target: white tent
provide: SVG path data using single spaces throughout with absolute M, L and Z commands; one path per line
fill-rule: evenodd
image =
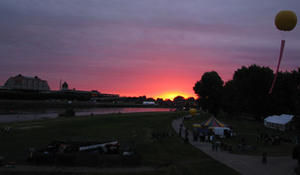
M 264 125 L 269 128 L 278 129 L 282 131 L 283 131 L 289 128 L 291 126 L 289 125 L 292 120 L 294 116 L 292 115 L 283 114 L 281 115 L 275 115 L 267 117 L 264 120 Z

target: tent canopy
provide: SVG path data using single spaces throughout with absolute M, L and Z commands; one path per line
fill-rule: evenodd
M 214 117 L 209 118 L 206 122 L 205 120 L 201 125 L 205 127 L 225 127 L 225 124 L 221 122 Z
M 293 115 L 281 114 L 283 115 L 278 115 L 280 116 L 276 115 L 270 116 L 264 119 L 265 123 L 266 122 L 277 124 L 284 125 L 288 123 L 292 120 L 294 116 Z

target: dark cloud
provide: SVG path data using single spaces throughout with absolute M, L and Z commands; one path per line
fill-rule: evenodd
M 204 71 L 217 70 L 225 79 L 229 79 L 235 69 L 242 65 L 257 64 L 268 66 L 273 66 L 278 56 L 280 40 L 284 37 L 287 41 L 285 58 L 282 65 L 286 69 L 293 69 L 300 65 L 298 46 L 300 45 L 300 33 L 299 28 L 282 36 L 274 27 L 273 21 L 276 13 L 282 9 L 290 9 L 300 14 L 300 2 L 293 0 L 280 1 L 266 0 L 241 1 L 233 0 L 224 1 L 220 0 L 201 1 L 163 0 L 134 0 L 130 1 L 118 0 L 101 1 L 97 0 L 1 0 L 0 5 L 0 74 L 0 82 L 4 82 L 7 77 L 20 73 L 32 75 L 43 75 L 55 87 L 60 78 L 76 82 L 75 86 L 79 88 L 87 88 L 88 81 L 103 81 L 103 85 L 95 85 L 95 88 L 112 89 L 117 86 L 129 90 L 127 86 L 120 83 L 126 81 L 141 85 L 131 91 L 136 91 L 153 76 L 167 75 L 167 77 L 187 79 L 191 82 L 196 81 Z

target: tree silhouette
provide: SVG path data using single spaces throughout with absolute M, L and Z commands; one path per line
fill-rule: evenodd
M 194 92 L 198 95 L 200 104 L 203 109 L 208 111 L 216 116 L 220 109 L 221 105 L 222 94 L 223 86 L 223 81 L 220 77 L 217 72 L 213 71 L 209 72 L 207 72 L 203 74 L 201 80 L 197 82 L 196 83 L 194 87 Z
M 178 110 L 182 110 L 185 105 L 185 100 L 183 96 L 176 96 L 173 100 L 173 101 L 175 105 Z
M 250 113 L 255 115 L 257 119 L 258 119 L 268 111 L 270 107 L 268 104 L 270 104 L 270 97 L 268 93 L 269 88 L 271 85 L 273 77 L 273 72 L 270 68 L 266 67 L 261 67 L 256 65 L 252 65 L 248 67 L 243 67 L 235 72 L 233 78 L 233 85 L 237 100 L 236 107 L 237 108 L 244 112 Z
M 242 113 L 252 114 L 258 120 L 268 115 L 281 114 L 287 114 L 300 115 L 300 69 L 289 72 L 279 72 L 272 94 L 268 93 L 270 87 L 274 76 L 273 72 L 270 68 L 253 65 L 248 67 L 244 66 L 234 72 L 233 79 L 226 82 L 223 88 L 223 82 L 217 73 L 213 71 L 204 73 L 200 81 L 195 84 L 194 89 L 199 98 L 200 106 L 205 110 L 216 115 L 220 109 L 231 114 L 235 114 L 239 115 Z

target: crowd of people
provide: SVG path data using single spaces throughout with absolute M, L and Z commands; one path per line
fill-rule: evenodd
M 213 132 L 209 131 L 208 133 L 198 132 L 196 128 L 193 128 L 192 135 L 193 133 L 193 141 L 195 142 L 199 141 L 200 142 L 204 142 L 211 143 L 211 147 L 213 152 L 223 151 L 227 151 L 232 152 L 233 150 L 233 146 L 232 144 L 228 144 L 223 141 L 223 139 L 217 139 L 216 134 L 215 136 Z M 257 142 L 262 142 L 260 141 L 266 142 L 270 142 L 273 144 L 280 144 L 280 137 L 276 136 L 271 136 L 271 137 L 266 134 L 262 134 L 257 138 Z M 182 137 L 182 133 L 184 132 L 184 141 L 185 143 L 189 143 L 189 133 L 188 129 L 183 127 L 183 123 L 181 123 L 179 129 L 179 136 Z M 238 150 L 245 150 L 246 144 L 246 140 L 243 136 L 240 141 L 241 142 L 238 146 Z M 265 164 L 267 163 L 267 153 L 263 151 L 262 156 L 262 163 Z M 229 135 L 227 136 L 232 136 L 230 135 Z
M 263 133 L 259 133 L 261 134 L 257 135 L 256 140 L 257 144 L 260 144 L 261 143 L 265 145 L 267 144 L 276 145 L 280 145 L 281 141 L 282 140 L 280 136 L 276 135 L 271 135 L 271 136 L 267 134 Z
M 196 142 L 202 142 L 211 143 L 212 147 L 212 151 L 232 151 L 232 145 L 224 143 L 223 140 L 218 140 L 216 136 L 212 131 L 206 133 L 202 132 L 196 132 L 198 131 L 194 128 L 192 133 L 193 135 L 193 141 Z M 179 136 L 182 137 L 183 135 L 184 141 L 185 143 L 189 143 L 189 133 L 188 129 L 183 127 L 183 124 L 180 124 L 179 131 Z

